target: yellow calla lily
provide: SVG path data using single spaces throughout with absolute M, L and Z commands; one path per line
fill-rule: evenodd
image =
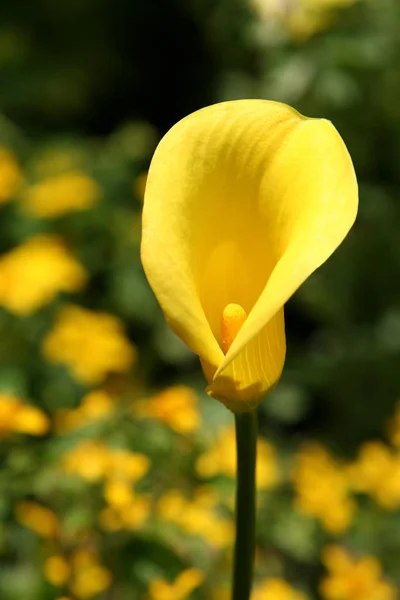
M 262 100 L 239 100 L 213 105 L 193 113 L 176 124 L 159 143 L 151 163 L 146 188 L 143 213 L 142 260 L 148 280 L 173 331 L 199 356 L 208 383 L 207 392 L 237 413 L 252 410 L 278 381 L 285 359 L 284 304 L 308 276 L 325 261 L 343 240 L 355 219 L 358 203 L 357 183 L 351 159 L 339 134 L 329 121 L 322 119 L 307 119 L 285 104 Z

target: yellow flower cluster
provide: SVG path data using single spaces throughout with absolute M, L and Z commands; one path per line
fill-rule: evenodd
M 210 449 L 199 457 L 196 465 L 196 469 L 199 476 L 203 478 L 210 478 L 220 474 L 227 475 L 233 478 L 236 476 L 236 449 L 235 432 L 234 427 L 229 427 L 221 431 L 218 438 Z M 279 471 L 275 449 L 267 440 L 258 439 L 257 444 L 257 461 L 256 474 L 257 488 L 261 490 L 270 488 L 277 484 L 279 477 Z
M 344 465 L 342 465 L 331 456 L 326 449 L 318 444 L 310 444 L 300 449 L 296 457 L 295 467 L 293 473 L 293 482 L 296 494 L 295 503 L 296 508 L 305 515 L 316 517 L 327 531 L 333 534 L 343 533 L 350 525 L 356 510 L 356 505 L 350 495 L 350 484 L 349 475 Z
M 77 475 L 90 482 L 105 480 L 104 487 L 104 497 L 108 505 L 101 512 L 99 518 L 100 524 L 105 530 L 114 531 L 125 528 L 130 529 L 136 529 L 142 526 L 148 517 L 150 509 L 150 500 L 148 496 L 136 493 L 133 489 L 134 484 L 138 482 L 148 471 L 150 464 L 148 457 L 142 454 L 135 453 L 122 449 L 113 449 L 98 441 L 84 441 L 65 454 L 63 462 L 63 467 L 67 473 Z
M 45 538 L 55 538 L 59 535 L 61 526 L 58 518 L 52 510 L 34 501 L 22 501 L 15 504 L 15 512 L 16 518 L 21 524 L 35 532 L 38 536 Z
M 50 427 L 50 423 L 49 419 L 45 413 L 39 409 L 33 406 L 25 404 L 16 396 L 9 394 L 0 394 L 0 438 L 14 432 L 24 433 L 32 435 L 42 435 L 46 434 Z
M 306 595 L 298 590 L 289 585 L 286 581 L 278 578 L 270 578 L 258 584 L 250 600 L 307 600 Z
M 75 549 L 68 557 L 64 556 L 62 551 L 58 551 L 48 556 L 43 565 L 45 578 L 56 587 L 67 586 L 75 598 L 86 600 L 93 597 L 107 589 L 111 584 L 111 572 L 100 564 L 97 553 L 94 548 L 83 546 Z M 57 545 L 62 545 L 62 528 L 60 520 L 52 510 L 34 501 L 20 501 L 15 506 L 15 514 L 18 521 L 44 539 L 51 540 L 53 545 L 57 539 Z
M 395 587 L 382 579 L 382 570 L 378 559 L 372 556 L 365 556 L 361 558 L 354 558 L 344 549 L 335 545 L 325 548 L 322 558 L 324 564 L 328 571 L 328 575 L 322 580 L 320 587 L 321 596 L 326 600 L 396 600 L 398 595 Z
M 361 446 L 357 460 L 349 466 L 349 472 L 353 487 L 355 491 L 365 493 L 369 495 L 383 508 L 387 510 L 394 510 L 400 508 L 400 453 L 392 449 L 380 441 L 371 441 L 365 443 Z
M 391 446 L 381 441 L 368 441 L 361 445 L 356 459 L 352 462 L 342 463 L 336 460 L 320 444 L 310 444 L 300 449 L 293 473 L 293 481 L 296 494 L 295 505 L 305 515 L 317 517 L 325 529 L 332 534 L 339 534 L 346 530 L 351 523 L 356 511 L 356 505 L 352 497 L 355 492 L 369 495 L 382 509 L 394 511 L 400 508 L 400 406 L 397 406 L 394 415 L 388 425 L 387 431 Z
M 150 465 L 148 457 L 142 454 L 134 453 L 124 449 L 119 449 L 111 448 L 99 441 L 83 441 L 67 452 L 64 456 L 63 465 L 66 471 L 71 474 L 75 474 L 90 482 L 98 481 L 104 478 L 126 480 L 133 484 L 143 477 L 147 472 Z
M 49 302 L 60 292 L 74 292 L 80 290 L 84 285 L 87 278 L 85 270 L 74 258 L 64 245 L 62 239 L 55 235 L 46 234 L 36 236 L 27 240 L 20 246 L 0 257 L 0 304 L 16 315 L 27 315 L 32 313 Z
M 2 146 L 0 148 L 0 204 L 4 204 L 10 200 L 17 192 L 22 182 L 23 176 L 15 156 L 10 150 Z
M 199 488 L 189 501 L 179 490 L 170 490 L 159 499 L 157 506 L 157 512 L 160 517 L 167 522 L 173 523 L 186 533 L 192 536 L 197 536 L 202 538 L 209 544 L 218 548 L 223 548 L 228 547 L 232 544 L 234 537 L 234 524 L 229 520 L 220 516 L 217 511 L 218 499 L 215 494 L 206 488 Z
M 268 578 L 259 582 L 254 586 L 254 590 L 251 596 L 251 600 L 307 600 L 307 596 L 300 591 L 294 588 L 284 580 L 276 577 L 272 578 Z M 222 586 L 219 586 L 213 589 L 212 598 L 214 600 L 231 600 L 231 589 L 230 585 L 226 585 Z
M 400 506 L 400 406 L 398 403 L 393 416 L 388 423 L 387 432 L 391 446 L 381 441 L 367 441 L 360 448 L 356 460 L 349 464 L 347 468 L 352 488 L 357 493 L 363 493 L 368 495 L 384 510 L 397 510 Z
M 132 405 L 132 412 L 137 416 L 142 416 L 155 419 L 166 424 L 172 429 L 178 433 L 183 434 L 190 434 L 198 428 L 201 422 L 201 418 L 198 409 L 198 401 L 197 396 L 191 388 L 181 385 L 177 385 L 168 388 L 156 394 L 150 398 L 137 402 Z
M 65 584 L 68 580 L 70 575 L 70 567 L 68 561 L 63 556 L 58 554 L 55 554 L 48 557 L 45 562 L 43 568 L 46 579 L 55 586 L 61 586 Z
M 22 203 L 25 210 L 36 217 L 45 218 L 53 218 L 61 216 L 70 212 L 88 209 L 97 203 L 101 196 L 101 190 L 96 182 L 83 172 L 77 170 L 49 177 L 25 190 L 22 199 Z
M 151 498 L 147 495 L 134 493 L 129 485 L 124 482 L 110 482 L 106 485 L 105 494 L 105 498 L 109 502 L 109 506 L 105 507 L 100 513 L 99 518 L 99 525 L 106 531 L 113 532 L 123 530 L 138 530 L 145 524 L 149 517 L 151 509 Z
M 200 570 L 193 568 L 187 569 L 178 575 L 174 582 L 170 583 L 164 579 L 160 578 L 154 579 L 149 586 L 149 598 L 152 600 L 185 600 L 190 597 L 191 593 L 201 584 L 204 579 L 204 575 Z
M 43 344 L 44 355 L 51 363 L 58 363 L 66 365 L 77 380 L 88 385 L 96 385 L 101 383 L 109 372 L 124 373 L 130 369 L 136 358 L 136 352 L 125 334 L 122 322 L 116 317 L 107 313 L 93 311 L 74 305 L 67 305 L 60 310 L 54 327 L 46 337 Z
M 290 2 L 283 0 L 249 0 L 252 6 L 261 19 L 267 22 L 273 22 L 280 23 L 292 38 L 299 40 L 305 40 L 314 34 L 324 29 L 331 24 L 332 16 L 332 10 L 338 9 L 355 4 L 359 0 L 297 0 L 294 2 Z
M 46 579 L 56 587 L 67 585 L 72 594 L 77 598 L 81 600 L 86 600 L 91 598 L 106 590 L 110 587 L 112 580 L 110 571 L 100 564 L 98 554 L 93 548 L 78 548 L 67 558 L 60 554 L 55 554 L 48 557 L 44 564 L 44 572 Z
M 104 390 L 98 389 L 90 392 L 84 396 L 80 405 L 75 409 L 62 409 L 56 412 L 55 417 L 55 431 L 60 434 L 65 434 L 85 426 L 95 421 L 104 419 L 106 417 L 111 415 L 115 409 L 116 405 L 116 401 L 114 397 Z

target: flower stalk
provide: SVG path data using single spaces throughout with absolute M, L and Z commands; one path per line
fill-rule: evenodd
M 255 478 L 257 431 L 257 412 L 253 411 L 235 415 L 237 458 L 236 518 L 236 538 L 234 554 L 234 564 L 233 579 L 232 600 L 249 600 L 251 592 L 253 575 L 255 546 L 256 498 L 256 482 Z

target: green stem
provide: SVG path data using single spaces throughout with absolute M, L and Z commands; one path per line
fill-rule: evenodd
M 236 501 L 236 538 L 234 558 L 233 589 L 232 600 L 249 600 L 252 586 L 255 544 L 255 518 L 256 514 L 255 499 L 256 494 L 255 477 L 257 430 L 257 411 L 235 415 L 237 455 L 237 478 Z

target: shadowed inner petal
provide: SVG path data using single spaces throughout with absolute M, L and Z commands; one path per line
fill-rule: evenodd
M 263 290 L 275 263 L 275 258 L 271 248 L 267 247 L 266 233 L 260 230 L 259 224 L 247 222 L 243 219 L 241 228 L 237 227 L 226 225 L 224 235 L 218 239 L 218 231 L 215 232 L 215 240 L 208 243 L 198 271 L 198 286 L 201 303 L 208 321 L 215 337 L 220 344 L 220 322 L 222 313 L 225 306 L 231 303 L 240 304 L 248 314 Z
M 225 121 L 221 115 L 207 131 L 192 141 L 193 146 L 186 149 L 191 158 L 186 164 L 186 171 L 191 193 L 187 197 L 186 239 L 191 255 L 192 270 L 199 299 L 214 336 L 221 348 L 220 329 L 220 319 L 223 310 L 228 303 L 240 304 L 248 315 L 264 289 L 273 270 L 285 250 L 288 237 L 285 222 L 286 215 L 282 213 L 282 199 L 274 191 L 274 162 L 279 151 L 284 145 L 294 126 L 303 120 L 297 115 L 288 110 L 272 127 L 260 121 L 259 115 L 250 111 Z M 271 179 L 270 192 L 265 184 Z
M 235 140 L 230 139 L 229 149 L 223 150 L 224 139 L 213 155 L 214 163 L 205 168 L 206 173 L 196 194 L 202 199 L 193 208 L 192 244 L 194 269 L 199 297 L 214 336 L 220 345 L 220 321 L 222 312 L 227 304 L 234 303 L 241 305 L 248 315 L 261 294 L 281 253 L 280 244 L 276 229 L 271 222 L 271 211 L 265 211 L 265 199 L 260 200 L 260 187 L 273 158 L 260 149 L 260 140 L 256 133 L 256 123 L 249 122 L 237 135 Z M 197 150 L 200 161 L 207 165 L 207 157 L 201 156 L 202 150 L 201 145 Z M 257 144 L 249 143 L 252 126 Z M 283 128 L 278 128 L 280 137 L 284 133 Z M 273 210 L 280 211 L 277 205 Z

